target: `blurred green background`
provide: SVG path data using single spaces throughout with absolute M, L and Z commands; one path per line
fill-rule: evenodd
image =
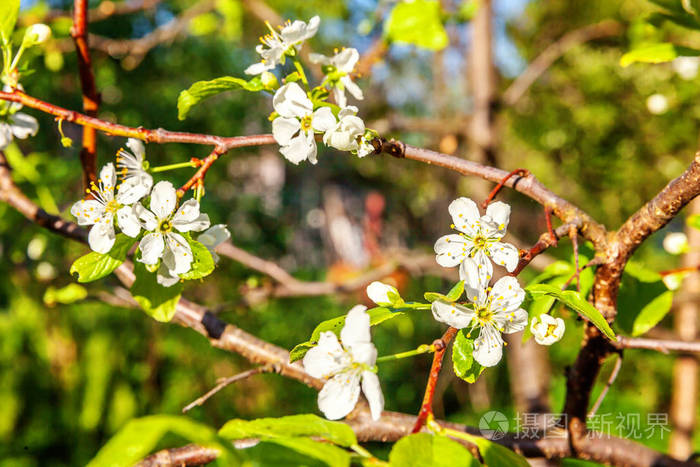
M 212 348 L 202 336 L 180 326 L 159 324 L 137 309 L 126 307 L 115 277 L 87 285 L 87 296 L 59 290 L 71 284 L 70 264 L 87 249 L 35 227 L 6 205 L 0 206 L 0 465 L 83 465 L 130 418 L 151 414 L 180 414 L 181 408 L 215 385 L 216 379 L 250 368 L 243 358 Z M 655 7 L 643 1 L 495 1 L 493 5 L 494 51 L 499 93 L 545 48 L 569 31 L 607 19 L 620 22 L 620 33 L 569 48 L 515 105 L 495 105 L 496 164 L 504 169 L 527 168 L 553 191 L 574 202 L 613 229 L 688 165 L 697 149 L 700 96 L 697 73 L 679 74 L 677 64 L 619 66 L 620 55 L 643 38 L 681 34 L 673 26 L 651 27 L 642 18 Z M 396 252 L 430 255 L 435 239 L 449 231 L 448 203 L 457 196 L 478 196 L 478 181 L 415 163 L 378 155 L 361 160 L 325 149 L 316 165 L 292 166 L 272 148 L 234 150 L 218 161 L 208 176 L 203 208 L 215 223 L 227 223 L 236 246 L 282 265 L 297 277 L 312 280 L 354 277 Z M 186 121 L 177 121 L 176 96 L 191 83 L 224 75 L 243 76 L 243 70 L 257 58 L 253 49 L 266 26 L 250 11 L 250 2 L 218 0 L 184 27 L 177 37 L 140 55 L 112 56 L 100 50 L 92 52 L 97 85 L 103 97 L 99 117 L 133 126 L 229 135 L 269 133 L 270 97 L 244 92 L 222 94 L 194 108 Z M 464 128 L 474 105 L 468 74 L 470 22 L 453 17 L 445 19 L 450 45 L 439 53 L 395 43 L 359 82 L 366 94 L 359 111 L 369 127 L 411 143 L 469 157 Z M 254 300 L 254 292 L 271 281 L 223 257 L 216 272 L 200 284 L 189 284 L 184 296 L 213 308 L 226 321 L 288 350 L 308 338 L 316 323 L 345 313 L 353 304 L 367 301 L 363 295 Z M 28 109 L 41 122 L 38 136 L 6 150 L 18 184 L 47 211 L 68 216 L 71 204 L 81 197 L 78 128 L 63 124 L 75 147 L 63 149 L 53 118 Z M 267 4 L 285 19 L 322 17 L 320 33 L 310 42 L 314 50 L 328 53 L 335 47 L 354 46 L 364 53 L 382 33 L 382 23 L 393 3 L 373 0 L 271 1 Z M 276 375 L 262 375 L 232 385 L 188 415 L 217 428 L 229 419 L 316 412 L 316 392 Z M 673 355 L 627 350 L 620 375 L 598 413 L 640 413 L 643 429 L 647 414 L 669 412 Z M 21 80 L 28 94 L 70 109 L 82 109 L 76 61 L 69 34 L 70 17 L 53 15 L 54 38 L 34 55 L 35 73 Z M 484 412 L 493 408 L 515 416 L 509 368 L 504 361 L 471 387 L 448 373 L 442 379 L 436 407 L 437 416 L 475 425 Z M 431 358 L 426 356 L 382 365 L 380 373 L 388 410 L 416 413 L 421 400 Z M 141 38 L 174 20 L 197 1 L 168 0 L 129 15 L 117 15 L 90 25 L 91 33 L 118 40 Z M 433 341 L 443 329 L 428 313 L 398 318 L 372 331 L 380 354 L 394 353 Z M 558 413 L 564 400 L 564 369 L 574 361 L 581 337 L 582 323 L 566 311 L 568 329 L 564 340 L 549 349 L 549 411 Z M 505 191 L 499 198 L 512 203 L 511 241 L 525 249 L 545 230 L 542 208 L 519 194 Z M 425 275 L 402 272 L 393 275 L 406 299 L 418 300 L 426 290 L 446 292 L 452 283 L 431 269 Z M 206 147 L 170 144 L 147 146 L 148 161 L 159 165 L 207 156 Z M 635 254 L 635 260 L 654 271 L 677 267 L 677 259 L 663 252 L 660 231 Z M 367 198 L 385 202 L 378 251 L 367 247 L 363 233 Z M 72 1 L 23 1 L 21 23 L 29 25 L 60 9 L 69 15 Z M 100 135 L 98 151 L 100 165 L 110 161 L 126 140 Z M 349 221 L 348 244 L 338 246 L 328 228 L 336 215 Z M 657 432 L 643 443 L 666 451 L 669 435 Z M 548 254 L 566 260 L 572 255 L 569 241 Z M 167 175 L 177 186 L 192 175 L 184 169 Z M 456 0 L 442 3 L 448 13 L 464 7 Z M 523 285 L 538 273 L 530 269 L 521 275 Z M 683 230 L 681 218 L 664 231 Z M 616 423 L 613 430 L 623 435 L 628 427 Z M 607 364 L 599 381 L 604 382 L 611 369 Z M 424 124 L 427 119 L 438 122 L 439 129 Z M 695 434 L 694 449 L 700 449 L 700 436 Z M 669 317 L 659 327 L 672 329 Z M 684 39 L 700 43 L 698 34 Z

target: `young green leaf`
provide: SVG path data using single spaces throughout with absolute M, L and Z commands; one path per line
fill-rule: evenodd
M 662 63 L 671 61 L 680 56 L 696 56 L 700 55 L 700 50 L 690 48 L 676 45 L 671 43 L 659 43 L 657 44 L 645 45 L 624 54 L 620 60 L 620 65 L 626 67 L 636 62 L 651 63 Z
M 530 465 L 524 457 L 505 447 L 481 437 L 474 436 L 473 441 L 477 446 L 486 466 L 493 466 L 526 467 Z
M 114 436 L 109 440 L 89 463 L 87 467 L 108 466 L 112 467 L 131 466 L 150 453 L 158 446 L 161 439 L 168 433 L 173 433 L 191 442 L 218 450 L 220 459 L 223 465 L 240 465 L 239 456 L 235 451 L 230 443 L 218 436 L 214 429 L 181 416 L 157 415 L 131 420 Z
M 673 292 L 669 290 L 663 282 L 662 277 L 656 272 L 645 268 L 637 263 L 631 262 L 625 266 L 618 298 L 618 314 L 616 323 L 622 330 L 635 336 L 642 335 L 657 324 L 667 315 L 671 308 L 673 296 Z
M 530 286 L 527 286 L 525 290 L 535 298 L 542 296 L 550 296 L 557 299 L 581 315 L 593 324 L 605 335 L 612 340 L 617 339 L 614 333 L 607 322 L 599 311 L 591 304 L 582 297 L 578 292 L 571 290 L 562 291 L 559 287 L 549 284 L 535 284 Z
M 450 302 L 454 302 L 458 300 L 460 298 L 464 291 L 464 281 L 459 281 L 448 293 L 446 297 Z
M 131 293 L 133 297 L 146 313 L 158 321 L 165 322 L 170 321 L 175 313 L 177 304 L 182 293 L 183 285 L 179 282 L 170 287 L 165 287 L 157 283 L 156 277 L 156 273 L 149 272 L 143 264 L 139 262 L 135 262 L 134 268 L 135 280 L 131 288 Z
M 240 89 L 254 92 L 263 90 L 264 88 L 260 77 L 253 78 L 249 81 L 229 76 L 225 76 L 208 81 L 198 81 L 191 85 L 189 89 L 182 91 L 179 96 L 177 104 L 178 108 L 178 119 L 184 120 L 192 107 L 207 98 L 223 92 Z
M 108 275 L 123 263 L 129 250 L 136 240 L 121 233 L 116 236 L 114 245 L 108 253 L 104 254 L 95 252 L 91 252 L 77 259 L 71 266 L 70 273 L 75 276 L 77 273 L 77 278 L 78 282 L 83 283 L 91 282 L 102 278 Z
M 426 466 L 437 467 L 476 467 L 480 465 L 472 455 L 465 447 L 445 436 L 426 433 L 418 433 L 401 438 L 393 447 L 389 456 L 389 466 L 394 467 L 422 467 Z M 493 464 L 494 466 L 507 465 L 509 464 Z
M 484 371 L 485 367 L 476 362 L 473 356 L 474 344 L 473 339 L 467 336 L 465 330 L 461 329 L 457 334 L 454 341 L 452 355 L 453 363 L 453 367 L 456 375 L 468 383 L 474 383 L 479 376 Z
M 384 26 L 384 36 L 389 41 L 406 43 L 431 50 L 440 50 L 448 46 L 448 37 L 442 22 L 440 2 L 433 0 L 415 0 L 411 2 L 399 2 L 391 12 Z
M 16 24 L 20 6 L 20 0 L 3 0 L 3 5 L 0 9 L 0 38 L 4 38 L 5 40 L 9 41 L 14 30 Z
M 227 439 L 263 438 L 265 439 L 283 437 L 317 437 L 346 448 L 358 443 L 354 433 L 350 427 L 343 423 L 326 420 L 313 414 L 302 414 L 275 418 L 263 418 L 249 421 L 240 419 L 234 419 L 227 422 L 219 431 L 219 435 Z
M 200 279 L 212 273 L 215 268 L 215 262 L 209 250 L 201 243 L 195 240 L 186 237 L 186 239 L 191 248 L 193 256 L 193 260 L 190 271 L 179 275 L 182 279 L 187 280 Z

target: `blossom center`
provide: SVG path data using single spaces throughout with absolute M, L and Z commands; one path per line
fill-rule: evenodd
M 557 327 L 556 324 L 549 324 L 545 333 L 545 337 L 554 336 L 554 333 Z
M 111 199 L 105 206 L 105 211 L 106 213 L 115 214 L 120 207 L 121 207 L 119 203 L 114 199 Z
M 158 231 L 163 234 L 170 232 L 172 229 L 172 223 L 167 219 L 163 219 L 165 220 L 161 220 L 158 226 Z
M 490 308 L 491 307 L 481 306 L 476 308 L 476 317 L 482 324 L 487 324 L 493 321 L 493 317 L 494 313 Z
M 478 250 L 486 248 L 488 240 L 487 238 L 481 235 L 477 235 L 473 240 L 475 248 Z
M 301 128 L 305 133 L 309 133 L 307 132 L 312 129 L 312 115 L 307 115 L 301 119 Z

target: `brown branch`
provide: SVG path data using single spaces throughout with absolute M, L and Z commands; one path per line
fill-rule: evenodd
M 274 371 L 274 366 L 269 365 L 265 365 L 242 372 L 232 376 L 220 379 L 216 386 L 183 408 L 181 412 L 185 413 L 195 407 L 203 405 L 206 401 L 222 389 L 227 386 L 235 382 L 243 380 L 255 375 L 272 371 Z
M 88 116 L 96 117 L 99 106 L 100 99 L 95 82 L 87 35 L 88 26 L 87 13 L 87 0 L 74 0 L 73 25 L 70 31 L 74 41 L 77 55 L 80 81 L 82 93 L 83 109 Z M 96 151 L 97 137 L 95 129 L 91 127 L 83 127 L 82 136 L 82 148 L 80 154 L 80 158 L 83 171 L 83 183 L 84 189 L 88 189 L 91 183 L 96 181 L 97 175 Z
M 145 458 L 136 465 L 139 467 L 150 467 L 195 466 L 208 464 L 215 461 L 219 454 L 218 450 L 204 447 L 192 444 L 181 447 L 162 450 Z
M 254 364 L 274 365 L 279 374 L 319 390 L 325 381 L 309 376 L 299 363 L 289 364 L 289 353 L 285 350 L 262 340 L 232 325 L 225 323 L 202 307 L 185 299 L 180 299 L 173 321 L 198 332 L 207 338 L 212 346 L 239 354 Z M 575 452 L 579 457 L 619 465 L 627 465 L 637 467 L 698 465 L 688 462 L 677 461 L 643 445 L 619 438 L 607 437 L 585 445 L 583 450 Z M 74 224 L 44 213 L 14 185 L 4 155 L 0 154 L 0 200 L 8 203 L 31 221 L 69 238 L 86 242 L 86 231 Z M 416 417 L 393 412 L 384 412 L 380 420 L 374 423 L 366 403 L 360 404 L 345 421 L 354 429 L 359 441 L 378 441 L 391 442 L 409 434 L 416 421 Z M 509 435 L 498 442 L 530 457 L 564 458 L 574 454 L 565 438 L 519 439 L 514 435 Z M 128 260 L 114 272 L 126 287 L 130 287 L 134 279 L 133 270 Z M 199 454 L 211 456 L 211 452 L 203 453 L 192 447 L 187 447 L 178 458 L 178 464 L 195 465 L 187 460 Z M 438 422 L 442 425 L 479 435 L 476 429 L 446 422 Z M 169 449 L 170 454 L 176 453 Z
M 660 339 L 638 338 L 632 338 L 619 336 L 615 346 L 620 349 L 628 348 L 656 350 L 665 353 L 669 353 L 670 351 L 686 353 L 700 353 L 700 342 L 694 341 Z
M 516 276 L 520 274 L 521 271 L 531 263 L 533 259 L 549 248 L 557 245 L 558 239 L 577 231 L 579 227 L 574 223 L 568 223 L 562 225 L 550 232 L 543 233 L 533 247 L 523 253 L 522 251 L 518 265 L 513 272 L 508 274 L 512 276 Z
M 560 57 L 568 50 L 582 43 L 592 40 L 616 35 L 622 33 L 622 25 L 616 21 L 607 20 L 594 24 L 569 32 L 555 42 L 551 44 L 529 64 L 528 68 L 513 81 L 503 94 L 502 99 L 505 104 L 512 106 L 520 99 L 534 82 Z
M 492 201 L 508 180 L 513 176 L 526 177 L 530 175 L 529 171 L 525 169 L 516 169 L 506 175 L 493 189 L 489 194 L 485 201 L 482 203 L 481 208 L 485 210 Z

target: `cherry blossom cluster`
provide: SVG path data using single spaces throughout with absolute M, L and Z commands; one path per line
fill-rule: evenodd
M 208 215 L 200 212 L 199 202 L 195 199 L 190 199 L 180 204 L 174 187 L 169 181 L 160 181 L 154 185 L 145 156 L 145 148 L 142 142 L 136 139 L 128 139 L 127 146 L 132 152 L 122 149 L 118 152 L 116 164 L 108 163 L 101 169 L 98 183 L 94 183 L 87 192 L 89 198 L 78 201 L 71 207 L 71 214 L 76 217 L 78 225 L 92 225 L 88 237 L 88 244 L 93 251 L 103 254 L 109 253 L 115 244 L 117 228 L 128 237 L 139 239 L 138 250 L 140 254 L 138 260 L 157 273 L 158 284 L 168 287 L 180 281 L 180 275 L 190 271 L 193 260 L 193 253 L 187 238 L 191 232 L 204 232 L 196 238 L 213 253 L 213 248 L 231 236 L 225 227 L 220 225 L 211 227 Z
M 325 79 L 317 86 L 311 89 L 302 65 L 298 60 L 299 51 L 304 42 L 315 35 L 320 25 L 320 18 L 316 15 L 307 22 L 297 20 L 275 29 L 268 24 L 270 33 L 263 37 L 256 49 L 262 60 L 245 69 L 246 74 L 259 75 L 263 82 L 277 85 L 277 79 L 271 72 L 290 60 L 294 62 L 295 70 L 284 77 L 282 86 L 277 89 L 273 97 L 272 132 L 283 156 L 295 165 L 307 160 L 313 164 L 317 163 L 317 149 L 316 136 L 321 134 L 324 145 L 363 157 L 375 151 L 370 141 L 378 136 L 376 132 L 366 128 L 363 120 L 357 116 L 358 108 L 347 103 L 346 91 L 359 101 L 364 98 L 362 90 L 351 78 L 359 59 L 359 52 L 353 48 L 343 48 L 330 57 L 319 54 L 310 54 L 310 61 L 321 66 Z M 329 92 L 336 103 L 328 102 Z

